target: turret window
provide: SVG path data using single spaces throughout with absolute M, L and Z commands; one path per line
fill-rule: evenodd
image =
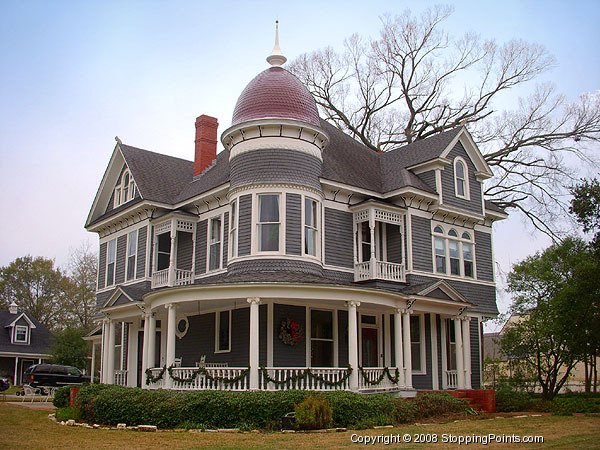
M 238 204 L 236 199 L 231 204 L 231 211 L 229 225 L 229 238 L 230 252 L 229 250 L 230 259 L 237 256 L 237 235 L 238 221 L 237 206 Z
M 258 250 L 261 252 L 279 252 L 280 228 L 281 224 L 280 219 L 280 196 L 276 194 L 265 194 L 258 196 L 258 207 L 259 211 L 258 220 Z

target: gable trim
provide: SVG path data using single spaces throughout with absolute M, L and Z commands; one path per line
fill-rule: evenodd
M 461 294 L 457 291 L 449 284 L 445 280 L 440 280 L 418 292 L 417 295 L 421 295 L 425 296 L 435 290 L 439 289 L 454 301 L 470 304 L 470 302 Z
M 108 308 L 112 306 L 114 306 L 114 304 L 121 296 L 122 295 L 128 299 L 132 304 L 136 302 L 136 301 L 131 298 L 120 286 L 117 286 L 112 294 L 103 305 L 102 308 Z
M 31 329 L 35 329 L 36 327 L 32 320 L 29 318 L 25 312 L 23 312 L 12 322 L 9 324 L 5 326 L 5 328 L 14 327 L 18 321 L 22 318 L 23 318 L 28 322 L 29 326 Z
M 467 154 L 477 169 L 475 173 L 478 178 L 482 181 L 493 176 L 493 173 L 489 167 L 482 154 L 473 140 L 470 134 L 464 126 L 463 126 L 461 130 L 448 145 L 442 153 L 441 152 L 440 158 L 447 158 L 449 154 L 457 143 L 460 140 Z

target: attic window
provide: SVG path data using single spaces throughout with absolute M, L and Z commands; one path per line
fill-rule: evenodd
M 465 162 L 462 158 L 458 157 L 454 161 L 455 188 L 455 196 L 461 198 L 469 200 L 470 197 L 469 192 L 468 171 L 467 166 Z
M 27 326 L 21 325 L 17 325 L 15 326 L 14 335 L 14 343 L 28 343 L 28 332 L 29 330 Z
M 116 185 L 114 193 L 114 206 L 115 208 L 134 199 L 137 192 L 135 183 L 128 169 L 123 172 L 120 183 Z

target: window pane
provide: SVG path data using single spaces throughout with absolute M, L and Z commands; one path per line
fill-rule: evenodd
M 310 228 L 306 228 L 305 231 L 305 254 L 316 256 L 316 230 Z
M 471 238 L 469 234 L 470 233 L 465 232 L 462 234 L 462 238 L 465 239 L 470 240 Z
M 109 263 L 107 266 L 107 285 L 111 285 L 114 284 L 114 268 L 115 264 L 113 263 Z
M 225 351 L 229 350 L 229 317 L 230 311 L 220 311 L 219 314 L 219 321 L 218 344 L 218 351 Z
M 236 225 L 237 206 L 237 202 L 235 201 L 234 201 L 231 206 L 231 214 L 230 229 L 234 229 Z
M 127 272 L 127 280 L 131 280 L 135 278 L 135 255 L 128 257 Z
M 112 239 L 114 240 L 109 241 L 108 246 L 108 255 L 107 259 L 109 263 L 111 263 L 115 262 L 116 254 L 116 240 Z
M 474 278 L 473 263 L 473 248 L 472 244 L 463 244 L 463 248 L 464 270 L 464 276 Z
M 213 243 L 220 242 L 221 240 L 221 219 L 222 218 L 219 217 L 211 219 L 210 240 L 210 242 Z
M 317 213 L 316 209 L 317 205 L 315 201 L 307 198 L 305 200 L 305 225 L 316 228 L 316 219 Z
M 311 367 L 333 367 L 333 341 L 328 341 L 312 340 L 311 345 Z
M 457 195 L 460 196 L 465 196 L 465 192 L 464 181 L 462 180 L 457 180 Z
M 448 235 L 454 237 L 458 237 L 458 235 L 456 231 L 457 230 L 451 229 L 448 233 Z
M 442 233 L 443 235 L 443 230 L 440 226 L 436 226 L 434 229 L 434 232 L 438 233 Z
M 463 244 L 463 256 L 465 260 L 473 260 L 472 244 L 465 244 L 467 243 Z
M 460 275 L 460 263 L 459 259 L 451 258 L 450 259 L 450 264 L 451 274 L 454 275 Z
M 329 339 L 333 339 L 332 326 L 332 311 L 327 311 L 311 310 L 311 337 L 314 338 Z
M 279 222 L 279 195 L 259 195 L 259 222 Z
M 259 226 L 259 251 L 278 251 L 279 247 L 279 224 L 264 224 Z
M 410 319 L 411 350 L 411 355 L 412 369 L 416 371 L 422 371 L 421 360 L 421 344 L 420 340 L 421 336 L 420 330 L 421 324 L 419 316 L 411 316 Z
M 470 261 L 466 261 L 466 259 L 464 263 L 465 277 L 469 277 L 472 278 L 474 277 L 473 268 L 473 263 Z
M 457 241 L 449 241 L 450 263 L 451 274 L 455 275 L 459 275 L 460 273 L 459 245 Z
M 411 354 L 412 370 L 417 372 L 422 371 L 421 362 L 421 353 L 420 349 L 421 345 L 418 343 L 412 343 L 411 346 Z
M 128 235 L 128 256 L 135 255 L 137 247 L 137 229 L 136 231 L 130 232 Z
M 171 242 L 170 237 L 170 233 L 163 233 L 158 236 L 158 251 L 162 253 L 170 253 Z
M 449 241 L 449 247 L 450 257 L 453 258 L 459 258 L 459 246 L 458 242 L 454 241 Z
M 436 267 L 436 271 L 439 272 L 445 273 L 446 271 L 445 245 L 444 239 L 436 238 L 434 242 L 435 242 Z
M 210 246 L 209 269 L 210 270 L 215 270 L 220 268 L 220 243 L 215 243 L 217 244 L 211 244 Z
M 456 165 L 456 174 L 459 179 L 464 179 L 464 166 L 462 162 L 458 161 Z

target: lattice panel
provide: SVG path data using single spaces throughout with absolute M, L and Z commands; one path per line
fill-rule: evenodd
M 191 232 L 193 231 L 194 223 L 189 221 L 179 220 L 177 220 L 177 229 L 178 231 Z
M 363 210 L 354 213 L 354 219 L 355 223 L 359 223 L 361 222 L 368 221 L 369 219 L 369 210 Z
M 375 220 L 377 221 L 390 223 L 395 224 L 401 224 L 402 216 L 401 214 L 386 211 L 375 209 Z
M 171 231 L 171 222 L 169 219 L 168 221 L 162 222 L 156 225 L 155 226 L 155 234 L 157 235 Z

